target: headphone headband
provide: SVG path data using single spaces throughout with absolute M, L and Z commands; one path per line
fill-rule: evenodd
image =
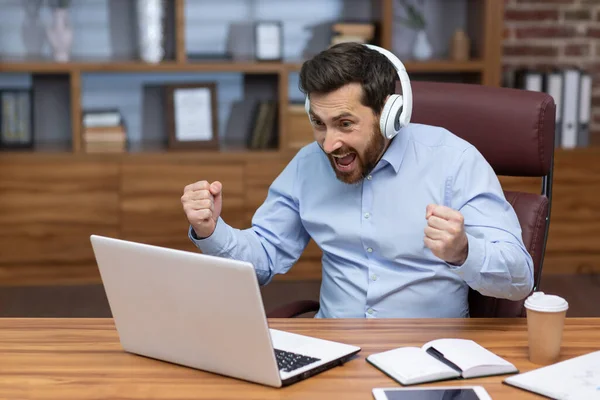
M 402 62 L 391 52 L 388 50 L 384 48 L 370 44 L 363 44 L 367 47 L 373 50 L 377 51 L 383 55 L 394 65 L 395 69 L 399 72 L 400 70 L 405 71 L 406 71 L 406 69 Z

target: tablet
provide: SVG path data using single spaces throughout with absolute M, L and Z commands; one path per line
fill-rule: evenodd
M 432 387 L 410 388 L 399 387 L 389 388 L 374 388 L 372 391 L 375 400 L 444 400 L 448 399 L 457 400 L 491 400 L 491 398 L 485 389 L 480 386 L 449 386 L 447 387 Z

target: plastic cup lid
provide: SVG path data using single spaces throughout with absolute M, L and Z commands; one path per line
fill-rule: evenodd
M 531 310 L 541 312 L 560 312 L 564 311 L 568 309 L 568 302 L 560 296 L 544 294 L 543 292 L 536 292 L 529 296 L 525 302 L 525 307 Z

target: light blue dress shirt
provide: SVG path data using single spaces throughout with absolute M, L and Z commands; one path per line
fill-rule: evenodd
M 266 200 L 254 215 L 251 228 L 243 230 L 232 228 L 220 217 L 212 236 L 198 240 L 190 227 L 189 237 L 203 253 L 246 261 L 254 264 L 259 283 L 265 285 L 277 274 L 287 273 L 300 256 L 311 237 L 323 251 L 319 317 L 345 318 L 380 317 L 468 317 L 468 286 L 485 295 L 516 300 L 527 297 L 533 286 L 533 262 L 522 241 L 521 228 L 513 208 L 506 200 L 494 171 L 476 148 L 443 128 L 410 123 L 395 137 L 372 173 L 360 183 L 349 185 L 338 180 L 326 156 L 315 142 L 303 147 L 270 186 Z M 468 258 L 462 266 L 453 266 L 435 256 L 424 244 L 424 230 L 426 226 L 426 206 L 431 203 L 448 206 L 463 213 L 468 241 Z

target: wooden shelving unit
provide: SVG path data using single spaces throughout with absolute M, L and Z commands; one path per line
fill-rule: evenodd
M 278 75 L 280 89 L 278 95 L 279 111 L 279 149 L 284 153 L 289 153 L 285 146 L 290 118 L 286 108 L 288 104 L 287 81 L 289 73 L 298 72 L 302 65 L 301 61 L 274 62 L 205 60 L 199 62 L 187 60 L 185 42 L 185 0 L 175 0 L 173 11 L 175 15 L 175 60 L 167 60 L 157 64 L 150 64 L 135 60 L 76 60 L 65 63 L 58 63 L 50 61 L 14 60 L 0 60 L 0 73 L 59 74 L 67 75 L 70 83 L 72 134 L 71 142 L 73 154 L 82 150 L 80 126 L 81 116 L 81 74 L 92 73 L 197 73 L 226 72 L 249 74 L 271 74 Z M 478 83 L 495 86 L 500 84 L 500 61 L 499 56 L 502 28 L 503 2 L 492 0 L 469 1 L 469 11 L 470 19 L 468 28 L 472 34 L 482 38 L 475 52 L 479 57 L 470 61 L 459 62 L 443 59 L 431 60 L 422 62 L 409 60 L 403 61 L 409 74 L 474 74 Z M 382 16 L 379 22 L 380 28 L 379 45 L 388 48 L 392 48 L 393 23 L 393 0 L 373 0 L 373 7 L 381 7 L 374 13 Z
M 221 61 L 185 62 L 166 61 L 156 64 L 152 64 L 136 61 L 111 61 L 87 61 L 60 63 L 48 62 L 9 62 L 0 64 L 0 72 L 15 72 L 61 74 L 101 72 L 128 73 L 167 72 L 229 72 L 252 73 L 279 73 L 286 68 L 286 64 L 282 63 L 266 62 L 225 62 Z
M 88 236 L 94 233 L 186 250 L 195 250 L 186 236 L 187 224 L 179 201 L 184 185 L 201 179 L 222 180 L 225 196 L 223 216 L 231 225 L 241 228 L 249 226 L 252 215 L 265 198 L 268 187 L 305 140 L 310 142 L 312 134 L 305 115 L 289 105 L 288 76 L 300 70 L 301 62 L 287 61 L 282 63 L 247 61 L 187 61 L 185 38 L 185 0 L 175 0 L 175 54 L 171 60 L 152 65 L 135 60 L 77 60 L 66 63 L 24 60 L 0 60 L 0 73 L 19 73 L 64 76 L 69 85 L 71 137 L 60 143 L 32 151 L 3 152 L 0 156 L 0 186 L 8 189 L 0 192 L 0 203 L 3 208 L 0 219 L 0 284 L 39 283 L 67 283 L 99 280 Z M 88 154 L 82 151 L 81 120 L 82 78 L 89 73 L 135 74 L 156 72 L 185 73 L 230 72 L 234 73 L 276 75 L 278 87 L 276 94 L 279 105 L 279 147 L 273 150 L 169 151 L 164 148 L 140 146 L 124 154 Z M 478 37 L 475 59 L 464 62 L 437 60 L 422 62 L 403 60 L 409 74 L 468 76 L 477 83 L 499 87 L 501 70 L 500 59 L 504 2 L 497 0 L 469 0 L 468 34 Z M 379 45 L 391 50 L 393 34 L 393 0 L 381 0 L 372 2 L 379 10 Z M 297 266 L 283 279 L 318 278 L 320 251 L 311 244 Z

